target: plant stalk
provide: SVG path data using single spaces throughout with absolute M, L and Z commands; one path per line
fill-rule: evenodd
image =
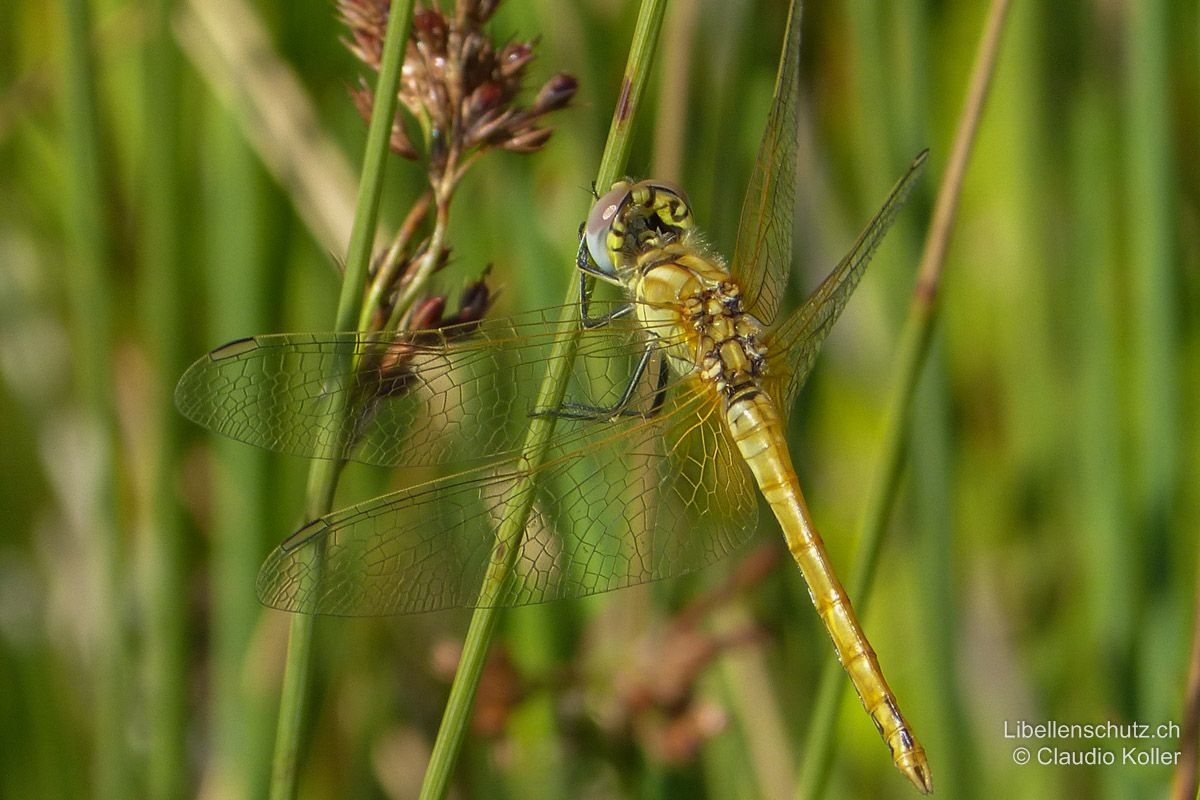
M 126 732 L 128 701 L 128 656 L 119 608 L 124 586 L 125 563 L 118 512 L 116 407 L 112 383 L 113 313 L 114 290 L 111 279 L 112 244 L 104 211 L 107 195 L 102 167 L 102 143 L 96 85 L 90 4 L 85 0 L 66 0 L 61 4 L 66 36 L 63 45 L 63 141 L 69 178 L 64 185 L 65 224 L 73 258 L 67 288 L 71 311 L 76 394 L 96 446 L 93 458 L 95 495 L 89 507 L 92 528 L 81 532 L 89 551 L 86 559 L 91 568 L 89 623 L 96 628 L 92 686 L 95 720 L 91 736 L 95 746 L 94 777 L 95 796 L 104 800 L 124 797 L 134 786 Z
M 183 523 L 172 476 L 179 467 L 182 423 L 171 404 L 171 387 L 161 380 L 150 381 L 148 413 L 139 428 L 139 436 L 145 440 L 146 455 L 138 471 L 139 541 L 142 562 L 141 607 L 147 631 L 145 660 L 149 730 L 148 797 L 165 799 L 185 796 L 189 783 L 186 745 L 188 682 L 186 586 L 183 564 Z M 169 26 L 174 0 L 157 0 L 148 7 L 152 25 L 143 56 L 144 107 L 142 112 L 144 176 L 140 201 L 142 252 L 138 283 L 140 326 L 153 376 L 177 375 L 183 370 L 182 327 L 186 315 L 181 307 L 183 263 L 182 230 L 179 224 L 181 200 L 178 127 L 180 86 L 177 59 Z
M 396 0 L 391 7 L 365 151 L 354 220 L 335 322 L 336 330 L 352 330 L 359 318 L 376 226 L 390 135 L 396 110 L 400 73 L 405 53 L 412 12 L 412 0 Z M 273 762 L 271 800 L 288 800 L 296 795 L 298 758 L 309 689 L 315 617 L 306 613 L 292 616 Z M 306 507 L 308 518 L 316 518 L 330 512 L 342 462 L 333 458 L 315 459 L 310 471 Z M 334 363 L 330 374 L 350 375 L 347 363 Z M 341 452 L 340 442 L 332 442 L 329 450 L 331 454 Z
M 212 539 L 211 699 L 212 715 L 208 744 L 214 754 L 207 769 L 210 784 L 225 787 L 236 797 L 261 797 L 267 793 L 275 699 L 259 683 L 245 680 L 245 661 L 254 658 L 252 642 L 256 623 L 266 611 L 247 601 L 247 587 L 253 586 L 266 535 L 271 483 L 267 452 L 230 440 L 214 442 L 214 515 Z M 260 201 L 262 183 L 254 155 L 231 115 L 215 98 L 206 104 L 201 157 L 206 179 L 202 188 L 205 225 L 206 294 L 210 299 L 206 330 L 218 340 L 239 331 L 271 329 L 279 324 L 269 312 L 268 285 L 273 269 L 257 236 L 266 223 Z
M 540 465 L 556 420 L 552 416 L 532 417 L 520 459 L 524 478 L 517 481 L 506 497 L 504 519 L 497 532 L 496 555 L 482 585 L 476 610 L 470 622 L 461 657 L 421 789 L 420 800 L 437 800 L 446 797 L 454 767 L 464 738 L 488 649 L 501 609 L 496 605 L 503 601 L 515 565 L 534 496 L 533 474 Z M 666 0 L 644 0 L 641 6 L 622 83 L 596 181 L 596 187 L 607 187 L 616 181 L 623 172 L 631 144 L 631 127 L 649 79 L 655 48 L 666 7 Z M 549 366 L 534 407 L 551 408 L 560 406 L 577 347 L 579 325 L 575 281 L 571 279 L 558 323 L 559 332 L 576 331 L 576 336 L 561 337 L 548 360 Z

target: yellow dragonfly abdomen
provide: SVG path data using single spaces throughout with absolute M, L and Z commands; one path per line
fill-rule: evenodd
M 617 277 L 631 297 L 640 323 L 673 344 L 664 348 L 675 370 L 691 374 L 706 386 L 729 435 L 780 524 L 790 552 L 806 580 L 814 604 L 833 641 L 838 656 L 864 706 L 889 749 L 895 765 L 921 790 L 931 792 L 931 775 L 925 753 L 904 716 L 830 561 L 809 512 L 786 445 L 784 421 L 768 388 L 768 353 L 762 323 L 742 308 L 742 293 L 735 279 L 720 260 L 691 247 L 693 235 L 685 201 L 660 185 L 638 194 L 641 183 L 630 190 L 632 198 L 615 219 L 623 223 L 618 233 L 606 236 L 609 264 L 627 263 L 630 247 L 637 251 L 631 268 L 617 268 Z M 659 221 L 665 226 L 657 232 L 653 221 L 661 209 L 670 209 Z M 629 230 L 641 232 L 635 245 L 627 240 Z M 688 226 L 675 227 L 685 218 Z
M 888 747 L 895 765 L 925 792 L 931 791 L 931 777 L 924 750 L 917 740 L 882 672 L 877 658 L 856 616 L 850 600 L 832 567 L 821 538 L 813 523 L 793 468 L 784 437 L 783 424 L 772 399 L 764 393 L 759 392 L 730 403 L 724 418 L 730 434 L 778 521 L 792 556 L 804 576 L 813 602 L 833 641 L 837 654 L 865 708 Z

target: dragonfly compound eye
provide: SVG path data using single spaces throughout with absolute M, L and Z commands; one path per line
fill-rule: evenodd
M 609 244 L 610 232 L 615 232 L 621 240 L 624 235 L 622 209 L 629 199 L 631 188 L 629 183 L 619 182 L 596 202 L 588 216 L 585 231 L 585 237 L 588 249 L 594 262 L 601 272 L 612 278 L 617 278 L 617 266 L 614 262 Z
M 641 185 L 650 187 L 655 191 L 658 204 L 670 207 L 679 220 L 690 216 L 690 202 L 683 188 L 674 182 L 658 179 L 645 181 Z
M 632 184 L 622 180 L 597 201 L 589 215 L 585 230 L 586 245 L 599 272 L 610 279 L 618 280 L 619 270 L 633 267 L 640 252 L 678 237 L 693 226 L 691 212 L 686 195 L 680 187 L 667 181 L 647 180 Z

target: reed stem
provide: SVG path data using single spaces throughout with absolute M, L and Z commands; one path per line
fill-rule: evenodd
M 502 601 L 521 549 L 521 541 L 534 497 L 532 472 L 541 464 L 554 424 L 553 416 L 532 417 L 520 460 L 526 465 L 524 480 L 518 480 L 506 498 L 506 513 L 497 535 L 497 547 L 504 555 L 493 560 L 480 591 L 479 602 L 470 622 L 461 657 L 421 789 L 420 800 L 439 800 L 447 795 L 454 767 L 464 738 L 488 650 L 501 609 L 496 605 Z M 595 183 L 598 188 L 613 184 L 623 172 L 631 144 L 631 129 L 650 74 L 667 0 L 644 0 L 641 6 L 618 99 Z M 548 359 L 549 367 L 534 407 L 541 408 L 559 407 L 577 346 L 577 336 L 561 338 Z M 560 331 L 578 330 L 578 312 L 573 303 L 578 292 L 572 264 L 572 276 L 558 324 Z
M 357 197 L 355 216 L 335 320 L 335 330 L 352 330 L 359 319 L 377 220 L 390 134 L 396 110 L 400 73 L 405 53 L 412 13 L 412 0 L 397 0 L 391 6 Z M 288 800 L 296 795 L 298 758 L 309 689 L 315 617 L 308 614 L 295 614 L 291 621 L 272 773 L 271 796 L 273 800 Z M 310 471 L 306 507 L 307 517 L 316 519 L 330 510 L 343 462 L 333 459 L 315 460 Z M 331 374 L 350 374 L 345 363 L 331 366 Z M 330 445 L 330 452 L 341 452 L 340 442 Z
M 142 239 L 138 292 L 139 324 L 151 368 L 150 399 L 139 433 L 145 441 L 146 456 L 139 470 L 139 546 L 141 550 L 141 606 L 148 634 L 146 641 L 147 705 L 149 727 L 148 796 L 154 798 L 184 797 L 189 786 L 186 744 L 188 681 L 186 586 L 183 564 L 183 523 L 172 479 L 180 459 L 181 419 L 172 408 L 170 383 L 161 378 L 179 374 L 183 368 L 183 270 L 182 230 L 179 225 L 181 199 L 178 126 L 180 85 L 177 59 L 169 26 L 173 0 L 158 0 L 150 5 L 151 28 L 143 56 L 143 195 L 139 202 Z
M 91 461 L 96 492 L 89 509 L 92 528 L 81 533 L 91 550 L 86 557 L 92 571 L 89 624 L 95 627 L 93 699 L 94 795 L 104 800 L 127 797 L 134 780 L 126 732 L 128 701 L 128 656 L 119 609 L 126 569 L 118 509 L 117 421 L 112 376 L 113 322 L 112 243 L 104 210 L 107 196 L 102 166 L 102 144 L 92 49 L 93 33 L 90 5 L 86 0 L 63 0 L 62 11 L 66 27 L 63 58 L 63 136 L 68 174 L 64 192 L 65 222 L 73 260 L 67 284 L 71 313 L 76 390 L 94 446 Z
M 263 610 L 250 600 L 248 587 L 253 587 L 267 529 L 270 478 L 267 453 L 229 439 L 214 442 L 214 520 L 212 536 L 211 707 L 212 783 L 239 797 L 261 797 L 267 792 L 274 698 L 245 678 L 245 663 L 251 655 L 253 634 Z M 272 329 L 278 324 L 268 312 L 268 260 L 256 237 L 267 222 L 259 201 L 262 183 L 253 154 L 229 112 L 216 99 L 207 104 L 201 156 L 207 178 L 203 187 L 205 230 L 206 294 L 210 298 L 208 332 L 218 342 L 248 330 Z

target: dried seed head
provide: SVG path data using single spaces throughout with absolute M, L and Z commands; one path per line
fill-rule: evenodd
M 505 78 L 513 78 L 520 79 L 523 70 L 533 59 L 533 43 L 518 42 L 506 45 L 500 54 L 497 67 L 501 75 Z
M 414 160 L 418 159 L 418 154 L 407 134 L 398 115 L 393 122 L 389 143 L 390 150 L 403 158 Z M 360 86 L 347 88 L 357 110 L 364 121 L 369 122 L 374 102 L 374 93 L 364 80 L 360 78 Z
M 512 152 L 523 153 L 532 153 L 542 148 L 552 135 L 552 130 L 543 128 L 531 128 L 507 139 L 500 147 Z
M 410 330 L 426 330 L 438 328 L 442 323 L 442 317 L 446 304 L 446 296 L 433 296 L 415 305 L 409 317 L 408 323 L 405 327 Z
M 474 147 L 484 145 L 492 145 L 501 146 L 514 135 L 512 122 L 515 115 L 511 109 L 495 108 L 483 115 L 471 125 L 469 133 L 464 143 L 468 147 Z
M 415 40 L 431 45 L 436 49 L 444 53 L 448 34 L 448 27 L 446 21 L 440 11 L 419 8 L 414 10 L 412 22 L 412 35 Z
M 398 100 L 417 119 L 418 127 L 393 123 L 390 144 L 393 151 L 405 157 L 425 160 L 430 189 L 425 208 L 436 209 L 437 215 L 424 220 L 425 209 L 405 220 L 404 253 L 389 254 L 398 268 L 387 271 L 388 285 L 380 292 L 381 328 L 395 321 L 395 309 L 384 307 L 397 302 L 396 293 L 412 279 L 410 265 L 421 263 L 432 241 L 445 242 L 444 235 L 432 235 L 412 247 L 423 221 L 434 223 L 434 234 L 444 222 L 450 199 L 462 176 L 480 152 L 492 148 L 527 154 L 543 148 L 552 131 L 539 125 L 542 116 L 568 106 L 578 87 L 574 78 L 560 73 L 544 83 L 530 107 L 517 104 L 527 69 L 534 59 L 535 40 L 497 44 L 483 28 L 495 13 L 501 0 L 457 0 L 454 14 L 440 10 L 437 3 L 415 9 L 400 76 Z M 380 69 L 391 0 L 334 0 L 349 32 L 345 45 L 371 69 Z M 446 318 L 444 298 L 431 298 L 409 312 L 403 326 L 410 329 L 440 329 L 448 335 L 473 328 L 492 303 L 492 297 L 482 279 L 465 290 L 458 312 Z M 388 350 L 387 374 L 394 378 L 386 392 L 407 390 L 405 374 L 416 339 L 398 339 Z M 364 118 L 369 118 L 376 97 L 365 81 L 351 91 L 353 101 Z M 442 243 L 431 268 L 421 273 L 438 272 L 448 261 L 450 250 Z M 419 130 L 424 140 L 414 143 L 407 132 Z
M 490 269 L 490 265 L 479 278 L 464 288 L 459 300 L 459 310 L 451 317 L 446 319 L 444 324 L 460 326 L 478 322 L 485 314 L 491 305 L 493 298 L 489 288 L 485 282 Z M 467 332 L 460 328 L 461 333 Z
M 382 50 L 388 15 L 390 8 L 390 0 L 338 0 L 337 5 L 339 17 L 349 30 L 351 38 L 342 40 L 346 47 L 357 57 L 373 69 L 378 70 L 382 56 Z
M 549 139 L 549 131 L 537 127 L 540 116 L 566 107 L 578 88 L 575 79 L 566 74 L 555 75 L 542 88 L 530 108 L 516 105 L 528 65 L 533 61 L 535 41 L 510 42 L 499 48 L 483 28 L 497 10 L 500 0 L 459 0 L 454 18 L 433 7 L 415 9 L 398 97 L 410 113 L 422 120 L 431 176 L 442 175 L 444 168 L 471 149 L 493 147 L 524 153 L 536 151 Z M 337 0 L 340 15 L 351 33 L 345 45 L 368 66 L 378 71 L 390 4 L 389 0 Z M 393 131 L 393 150 L 411 159 L 416 149 L 398 124 Z M 364 86 L 352 92 L 360 113 L 369 108 L 370 92 Z
M 487 80 L 482 83 L 474 90 L 470 96 L 464 118 L 468 125 L 478 120 L 486 114 L 493 111 L 499 105 L 503 98 L 502 89 L 495 81 Z
M 443 295 L 430 296 L 414 305 L 401 326 L 402 330 L 379 357 L 378 367 L 374 370 L 362 370 L 360 389 L 379 399 L 402 395 L 411 389 L 414 377 L 411 370 L 411 360 L 420 346 L 469 336 L 476 330 L 477 324 L 489 310 L 493 297 L 486 283 L 490 265 L 478 279 L 467 286 L 460 295 L 459 308 L 453 315 L 446 316 L 447 298 Z
M 539 91 L 532 108 L 535 113 L 542 114 L 561 109 L 567 105 L 578 89 L 578 82 L 573 76 L 563 73 L 559 73 L 547 81 Z
M 480 25 L 486 22 L 492 17 L 500 3 L 500 0 L 461 0 L 458 4 L 458 13 L 461 19 Z

